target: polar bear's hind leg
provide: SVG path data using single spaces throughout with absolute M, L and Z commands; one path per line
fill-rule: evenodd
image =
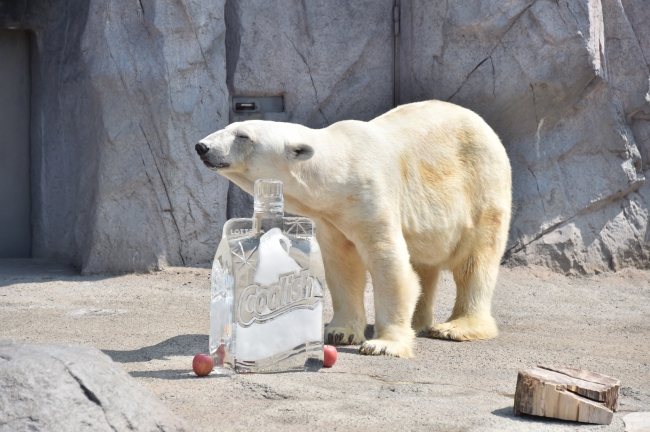
M 435 298 L 439 276 L 439 268 L 432 266 L 418 264 L 413 266 L 420 279 L 421 292 L 412 320 L 412 326 L 416 334 L 428 334 L 434 326 L 434 310 Z
M 493 292 L 495 287 L 499 268 L 499 262 L 494 256 L 477 258 L 471 254 L 459 267 L 453 270 L 454 279 L 456 283 L 457 293 L 455 304 L 451 315 L 447 322 L 435 325 L 429 333 L 429 337 L 462 341 L 493 338 L 498 335 L 497 325 L 491 314 L 491 304 Z

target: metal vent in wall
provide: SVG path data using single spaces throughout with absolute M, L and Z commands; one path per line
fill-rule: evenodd
M 278 113 L 284 111 L 284 102 L 282 96 L 277 96 L 275 97 L 233 97 L 232 102 L 232 110 L 236 113 Z

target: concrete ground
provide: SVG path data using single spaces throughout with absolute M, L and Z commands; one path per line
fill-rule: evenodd
M 460 343 L 418 337 L 416 344 L 416 358 L 408 360 L 388 357 L 368 357 L 357 354 L 358 346 L 339 347 L 339 359 L 333 368 L 314 373 L 194 377 L 190 363 L 195 354 L 208 351 L 209 270 L 204 268 L 172 268 L 156 274 L 117 276 L 80 276 L 71 269 L 36 260 L 26 261 L 0 261 L 0 338 L 33 342 L 90 344 L 102 350 L 178 414 L 203 431 L 240 430 L 346 430 L 553 431 L 624 431 L 623 416 L 634 411 L 650 411 L 650 273 L 632 270 L 586 278 L 561 276 L 541 268 L 502 268 L 494 300 L 494 314 L 500 326 L 501 335 L 494 340 Z M 564 365 L 592 370 L 618 378 L 622 383 L 621 407 L 610 426 L 596 426 L 530 417 L 514 417 L 512 410 L 517 371 L 540 363 Z M 437 319 L 445 320 L 454 301 L 454 283 L 446 273 L 438 295 Z M 372 291 L 368 289 L 365 300 L 369 323 L 373 322 Z M 325 322 L 331 318 L 331 300 L 326 297 Z

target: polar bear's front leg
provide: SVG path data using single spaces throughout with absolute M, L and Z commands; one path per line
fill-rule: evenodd
M 325 342 L 329 344 L 359 344 L 365 341 L 366 318 L 363 301 L 366 278 L 366 271 L 362 260 L 354 244 L 350 241 L 336 228 L 330 223 L 320 220 L 317 224 L 317 237 L 322 253 L 327 283 L 332 299 L 334 314 L 333 318 L 325 330 Z
M 412 358 L 415 333 L 411 325 L 413 315 L 420 292 L 420 287 L 418 277 L 410 264 L 408 250 L 400 231 L 384 230 L 383 236 L 375 231 L 374 235 L 369 239 L 370 243 L 364 245 L 363 255 L 372 277 L 375 303 L 375 334 L 373 339 L 365 342 L 360 349 L 361 354 L 374 355 L 389 355 L 406 358 Z

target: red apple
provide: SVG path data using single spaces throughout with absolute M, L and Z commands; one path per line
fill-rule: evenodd
M 328 368 L 333 366 L 335 363 L 337 359 L 338 355 L 337 351 L 335 347 L 330 345 L 325 345 L 324 348 L 324 359 L 323 366 Z
M 197 376 L 206 376 L 211 372 L 214 367 L 214 361 L 211 355 L 204 354 L 199 354 L 194 357 L 192 364 L 193 369 Z

